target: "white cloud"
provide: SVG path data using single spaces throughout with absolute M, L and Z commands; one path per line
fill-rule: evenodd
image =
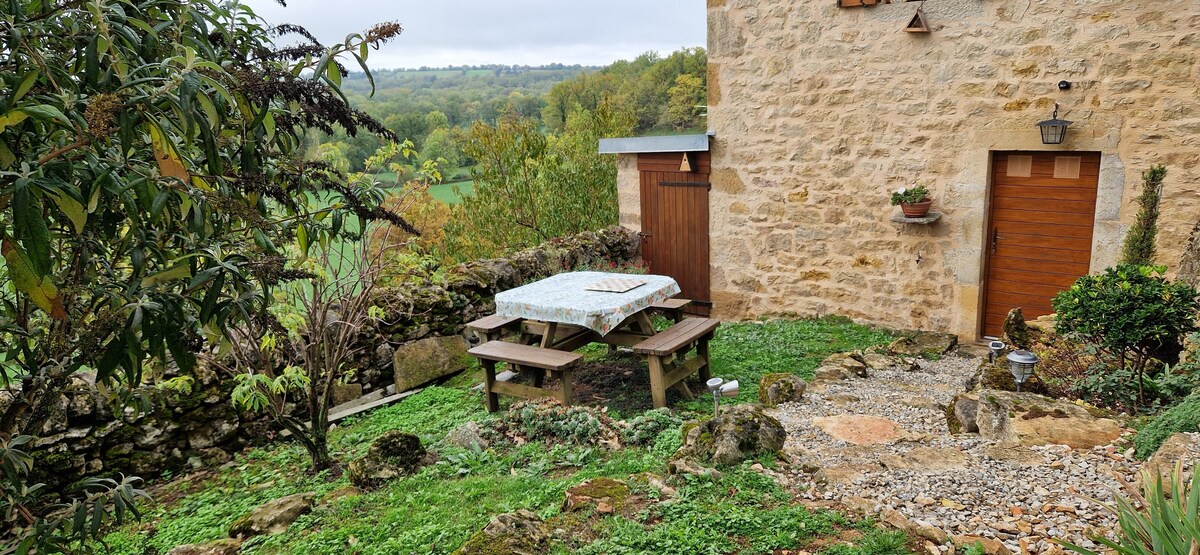
M 406 29 L 400 37 L 371 55 L 370 64 L 374 69 L 474 64 L 540 64 L 558 62 L 568 64 L 603 65 L 619 59 L 630 59 L 650 49 L 665 54 L 682 47 L 703 46 L 705 42 L 705 2 L 701 0 L 620 0 L 573 2 L 540 0 L 475 1 L 461 0 L 437 0 L 421 2 L 406 0 L 289 0 L 285 9 L 272 0 L 241 0 L 270 23 L 296 23 L 309 29 L 323 42 L 332 43 L 379 22 L 395 19 Z

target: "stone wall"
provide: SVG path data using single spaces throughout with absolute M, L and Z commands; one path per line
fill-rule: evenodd
M 241 413 L 231 403 L 232 382 L 202 368 L 196 372 L 193 391 L 183 394 L 155 390 L 148 399 L 152 410 L 143 412 L 126 409 L 83 377 L 76 379 L 30 451 L 36 461 L 34 478 L 58 489 L 84 476 L 127 474 L 149 477 L 195 464 L 209 464 L 227 461 L 233 452 L 272 435 L 273 427 L 262 415 Z M 494 311 L 494 293 L 582 265 L 606 262 L 635 262 L 640 260 L 640 241 L 635 232 L 617 227 L 556 240 L 505 258 L 467 263 L 449 270 L 444 281 L 416 283 L 381 290 L 377 302 L 386 312 L 384 327 L 364 330 L 362 358 L 351 363 L 360 370 L 354 378 L 367 392 L 392 383 L 392 354 L 396 346 L 430 336 L 462 334 L 465 323 Z
M 990 153 L 1001 150 L 1099 151 L 1102 158 L 1091 271 L 1099 271 L 1116 260 L 1126 225 L 1133 220 L 1141 171 L 1159 162 L 1167 165 L 1157 261 L 1174 267 L 1200 210 L 1200 106 L 1197 102 L 1200 11 L 1195 2 L 1164 3 L 1147 0 L 1074 0 L 1019 2 L 932 0 L 922 4 L 933 32 L 927 35 L 902 32 L 919 4 L 899 3 L 863 8 L 838 8 L 832 0 L 708 0 L 709 124 L 714 135 L 711 209 L 713 299 L 717 315 L 728 318 L 779 312 L 836 313 L 889 326 L 950 331 L 972 341 L 978 333 Z M 930 185 L 944 219 L 931 227 L 890 223 L 889 191 L 916 182 Z M 1064 119 L 1074 120 L 1065 145 L 1042 145 L 1035 124 L 1048 118 L 1057 101 Z M 1071 90 L 1059 91 L 1060 80 L 1071 81 Z

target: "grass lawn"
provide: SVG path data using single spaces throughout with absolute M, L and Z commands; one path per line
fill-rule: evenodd
M 792 548 L 837 555 L 887 555 L 907 553 L 905 536 L 828 511 L 814 511 L 794 503 L 791 495 L 767 476 L 751 470 L 748 463 L 724 470 L 720 480 L 677 477 L 670 482 L 678 491 L 669 501 L 659 502 L 660 490 L 634 478 L 642 472 L 664 473 L 665 462 L 681 443 L 678 429 L 667 428 L 648 445 L 613 451 L 564 444 L 548 445 L 539 442 L 468 451 L 441 443 L 447 432 L 465 422 L 487 420 L 480 393 L 469 389 L 478 379 L 474 371 L 352 421 L 342 422 L 331 434 L 337 458 L 346 462 L 362 455 L 375 437 L 390 429 L 416 433 L 443 461 L 372 492 L 349 492 L 347 478 L 326 473 L 309 475 L 304 449 L 289 443 L 277 443 L 240 454 L 232 465 L 179 478 L 156 486 L 157 505 L 149 509 L 147 521 L 112 532 L 105 540 L 114 554 L 164 553 L 177 544 L 209 541 L 225 537 L 227 527 L 251 508 L 278 497 L 304 491 L 315 491 L 324 501 L 283 534 L 250 540 L 242 552 L 255 554 L 324 553 L 395 554 L 441 554 L 453 552 L 495 515 L 524 508 L 579 532 L 553 544 L 552 554 L 769 554 Z M 743 381 L 742 394 L 735 402 L 755 401 L 757 376 L 783 370 L 807 376 L 827 353 L 885 343 L 890 335 L 840 318 L 723 325 L 712 345 L 714 374 Z M 644 503 L 636 511 L 609 515 L 562 513 L 564 490 L 586 479 L 601 476 L 625 480 Z M 703 400 L 675 405 L 686 419 L 711 411 L 711 405 Z M 644 400 L 626 400 L 623 415 L 628 418 L 649 407 L 648 391 Z M 589 364 L 604 364 L 607 358 L 594 349 L 587 351 Z
M 430 187 L 429 192 L 432 197 L 446 204 L 456 204 L 461 202 L 463 196 L 470 196 L 473 192 L 474 182 L 469 179 L 459 181 L 444 183 Z

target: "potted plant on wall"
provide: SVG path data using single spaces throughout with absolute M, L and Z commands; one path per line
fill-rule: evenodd
M 916 185 L 909 188 L 901 188 L 893 192 L 891 198 L 891 204 L 900 206 L 905 216 L 909 218 L 920 218 L 925 217 L 928 213 L 933 201 L 929 196 L 929 191 L 924 185 Z

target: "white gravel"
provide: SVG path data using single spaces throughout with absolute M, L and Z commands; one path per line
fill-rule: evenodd
M 919 371 L 872 371 L 870 378 L 831 382 L 811 389 L 803 402 L 783 404 L 774 412 L 789 432 L 785 449 L 792 457 L 790 483 L 804 498 L 838 501 L 878 512 L 894 509 L 915 523 L 939 529 L 950 535 L 975 535 L 999 540 L 1015 553 L 1038 553 L 1053 549 L 1047 538 L 1058 538 L 1092 548 L 1089 536 L 1097 533 L 1108 534 L 1116 519 L 1095 502 L 1111 503 L 1113 490 L 1120 488 L 1117 476 L 1132 482 L 1139 466 L 1130 454 L 1108 445 L 1084 452 L 1061 446 L 1003 448 L 974 434 L 949 435 L 944 410 L 979 365 L 979 358 L 949 355 L 937 361 L 924 361 Z M 837 440 L 812 424 L 814 418 L 846 414 L 872 415 L 892 420 L 910 433 L 907 438 L 892 443 L 860 446 Z M 965 456 L 965 464 L 947 464 L 948 468 L 889 469 L 881 463 L 881 457 L 907 454 L 920 447 L 954 450 Z

